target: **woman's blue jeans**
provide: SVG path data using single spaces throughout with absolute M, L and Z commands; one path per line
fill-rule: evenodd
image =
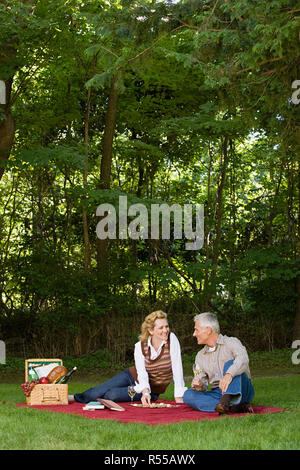
M 211 412 L 215 411 L 215 406 L 219 403 L 222 396 L 222 392 L 218 386 L 217 388 L 204 392 L 191 389 L 186 390 L 183 396 L 184 403 L 200 411 Z M 249 403 L 253 400 L 254 394 L 254 389 L 251 381 L 245 372 L 240 375 L 235 376 L 229 385 L 226 394 L 235 395 L 230 404 L 236 404 Z M 225 363 L 223 371 L 223 376 L 233 363 L 233 359 Z
M 128 385 L 135 385 L 135 382 L 128 368 L 120 373 L 103 383 L 97 386 L 91 388 L 82 393 L 78 393 L 74 395 L 74 399 L 78 402 L 83 403 L 87 403 L 92 401 L 96 401 L 97 398 L 102 398 L 111 400 L 115 402 L 127 402 L 131 401 L 131 400 L 128 394 Z M 137 392 L 132 401 L 141 401 L 142 394 Z M 158 395 L 151 393 L 151 400 L 155 402 L 158 398 Z

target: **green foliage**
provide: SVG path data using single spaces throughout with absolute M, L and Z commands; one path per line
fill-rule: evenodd
M 98 370 L 103 371 L 103 369 L 110 369 L 116 366 L 115 365 L 112 360 L 112 355 L 108 349 L 103 349 L 105 350 L 100 350 L 96 351 L 92 354 L 84 356 L 79 358 L 69 357 L 64 357 L 64 365 L 68 370 L 75 366 L 75 362 L 78 369 L 81 373 L 92 371 L 96 371 Z
M 98 1 L 39 1 L 33 11 L 30 3 L 12 0 L 0 4 L 1 79 L 12 78 L 12 111 L 17 124 L 14 147 L 0 186 L 1 207 L 0 236 L 0 336 L 22 335 L 42 350 L 54 348 L 57 336 L 57 350 L 63 351 L 78 347 L 78 354 L 85 354 L 91 346 L 79 338 L 85 319 L 94 326 L 115 311 L 124 323 L 155 308 L 187 313 L 215 308 L 228 328 L 234 323 L 256 345 L 253 332 L 258 325 L 259 344 L 270 347 L 264 332 L 265 325 L 283 318 L 291 329 L 296 303 L 296 281 L 299 275 L 299 189 L 297 185 L 299 168 L 299 107 L 291 104 L 291 82 L 298 77 L 299 17 L 295 0 L 281 0 L 266 2 L 232 0 L 224 2 Z M 197 253 L 185 251 L 184 240 L 171 240 L 110 240 L 107 251 L 107 280 L 101 279 L 100 250 L 95 232 L 97 224 L 96 209 L 102 203 L 113 204 L 118 215 L 119 196 L 125 196 L 129 205 L 143 203 L 149 211 L 152 203 L 205 204 L 205 238 L 203 248 Z M 118 99 L 109 188 L 104 190 L 100 178 L 104 134 L 111 82 L 117 78 Z M 284 338 L 272 330 L 276 340 L 271 346 L 285 347 L 290 341 L 291 331 Z M 96 349 L 115 350 L 107 331 L 104 344 L 97 343 Z M 126 357 L 126 347 L 120 346 L 120 359 Z M 54 333 L 47 337 L 50 326 Z
M 26 150 L 22 150 L 16 154 L 16 161 L 9 162 L 9 167 L 12 168 L 21 164 L 24 169 L 29 168 L 35 168 L 37 169 L 47 167 L 51 167 L 58 172 L 66 167 L 79 170 L 86 168 L 87 160 L 87 156 L 79 153 L 78 149 L 62 145 L 56 145 L 52 144 L 47 147 L 38 147 L 34 149 Z
M 283 279 L 273 278 L 266 278 L 255 283 L 248 288 L 245 293 L 249 301 L 252 305 L 252 310 L 258 314 L 265 316 L 263 317 L 280 318 L 288 317 L 293 320 L 296 307 L 297 297 L 295 290 L 295 282 L 288 282 Z

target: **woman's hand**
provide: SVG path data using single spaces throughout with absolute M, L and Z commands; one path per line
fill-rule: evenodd
M 149 407 L 151 404 L 151 396 L 148 389 L 146 389 L 142 391 L 142 396 L 141 400 L 143 407 Z
M 178 403 L 184 403 L 183 400 L 183 398 L 181 397 L 175 397 L 175 402 Z

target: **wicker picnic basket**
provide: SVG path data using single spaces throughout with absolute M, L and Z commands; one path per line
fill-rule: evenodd
M 26 397 L 26 401 L 27 405 L 64 405 L 68 404 L 68 384 L 36 384 L 30 394 L 30 396 Z M 62 359 L 34 359 L 29 359 L 25 360 L 25 382 L 29 381 L 29 368 L 35 365 L 48 365 L 52 363 L 58 363 L 59 365 L 63 365 Z

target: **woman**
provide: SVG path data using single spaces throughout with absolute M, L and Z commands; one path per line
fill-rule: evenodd
M 167 319 L 167 314 L 161 311 L 155 311 L 148 315 L 143 322 L 141 329 L 140 341 L 136 343 L 134 353 L 135 365 L 124 371 L 118 374 L 104 383 L 89 389 L 82 393 L 75 394 L 74 399 L 79 402 L 86 403 L 94 401 L 98 398 L 103 398 L 118 402 L 125 402 L 130 401 L 128 393 L 128 386 L 134 385 L 136 393 L 133 399 L 135 401 L 141 401 L 144 406 L 150 406 L 151 400 L 156 401 L 160 394 L 164 393 L 167 387 L 173 378 L 174 382 L 174 394 L 176 402 L 183 402 L 182 397 L 186 389 L 184 382 L 182 366 L 180 345 L 178 340 L 174 333 L 170 333 L 169 327 Z M 71 402 L 74 396 L 70 396 Z

